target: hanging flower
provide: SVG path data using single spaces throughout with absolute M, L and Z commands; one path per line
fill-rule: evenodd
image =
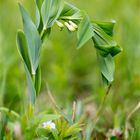
M 56 23 L 59 28 L 60 26 L 61 31 L 64 27 L 64 24 L 60 22 L 57 20 L 56 19 Z
M 71 24 L 76 30 L 78 27 L 73 21 L 69 21 L 70 26 Z
M 72 25 L 67 22 L 64 23 L 65 25 L 68 29 L 68 30 L 72 32 L 76 30 Z

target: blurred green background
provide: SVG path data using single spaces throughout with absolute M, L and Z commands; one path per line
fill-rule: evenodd
M 47 81 L 51 90 L 57 101 L 61 105 L 67 105 L 74 100 L 81 99 L 85 99 L 89 97 L 93 97 L 93 102 L 95 102 L 97 107 L 101 101 L 104 94 L 104 88 L 102 85 L 102 81 L 96 59 L 96 53 L 91 40 L 82 48 L 77 51 L 76 46 L 77 42 L 75 33 L 69 33 L 66 29 L 61 32 L 55 24 L 49 40 L 46 40 L 43 46 L 41 57 L 40 59 L 42 71 L 42 76 L 43 82 L 39 99 L 40 100 L 39 105 L 49 99 L 45 99 L 47 92 L 45 82 Z M 123 49 L 123 52 L 115 57 L 116 66 L 115 79 L 109 96 L 107 100 L 107 109 L 112 110 L 112 112 L 116 112 L 120 111 L 123 113 L 127 113 L 137 104 L 140 99 L 140 17 L 140 0 L 73 0 L 67 0 L 71 3 L 81 9 L 85 10 L 93 20 L 109 21 L 113 19 L 117 21 L 114 32 L 114 38 Z M 19 112 L 20 106 L 23 102 L 23 98 L 27 89 L 24 67 L 17 50 L 16 41 L 16 33 L 18 29 L 22 27 L 20 14 L 17 2 L 22 3 L 31 14 L 34 20 L 34 14 L 35 6 L 33 0 L 0 0 L 0 105 L 4 105 L 12 108 Z M 45 107 L 43 103 L 44 109 L 48 104 L 48 102 Z

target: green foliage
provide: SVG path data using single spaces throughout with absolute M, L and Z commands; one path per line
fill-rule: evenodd
M 106 81 L 110 81 L 110 82 L 114 80 L 114 76 L 115 66 L 113 59 L 113 58 L 110 54 L 105 57 L 102 56 L 98 54 L 98 60 L 101 71 L 101 72 L 103 76 L 104 77 L 108 80 Z
M 87 125 L 86 128 L 84 138 L 84 140 L 90 140 L 92 135 L 93 127 L 93 125 L 91 120 L 89 120 Z
M 78 122 L 74 124 L 71 122 L 63 112 L 62 113 L 65 119 L 61 120 L 61 119 L 56 122 L 56 128 L 51 128 L 53 129 L 48 128 L 48 122 L 44 122 L 46 126 L 43 128 L 39 125 L 45 121 L 51 121 L 60 116 L 50 115 L 50 116 L 43 113 L 39 114 L 34 117 L 34 107 L 36 99 L 36 95 L 39 93 L 41 84 L 41 70 L 39 66 L 39 61 L 40 51 L 44 37 L 49 35 L 52 27 L 55 23 L 62 28 L 64 24 L 70 32 L 76 31 L 78 27 L 77 33 L 78 37 L 78 48 L 82 47 L 89 39 L 94 38 L 94 32 L 97 30 L 100 32 L 100 29 L 98 29 L 94 30 L 95 26 L 90 20 L 88 16 L 83 12 L 69 3 L 64 3 L 64 1 L 57 1 L 59 0 L 51 1 L 45 0 L 36 2 L 36 26 L 24 8 L 19 4 L 20 11 L 22 16 L 23 28 L 24 32 L 18 30 L 17 37 L 17 41 L 19 52 L 23 61 L 26 73 L 27 81 L 29 90 L 28 97 L 27 112 L 25 112 L 25 115 L 21 116 L 21 130 L 23 134 L 24 139 L 30 139 L 34 138 L 36 133 L 37 133 L 36 137 L 41 138 L 45 138 L 58 140 L 61 139 L 72 140 L 77 139 L 77 136 L 81 129 Z M 107 58 L 101 58 L 105 56 L 102 56 L 99 52 L 100 60 L 100 65 L 101 71 L 104 76 L 109 82 L 113 81 L 114 66 L 112 65 L 113 61 L 111 55 L 112 51 L 109 51 Z M 101 32 L 105 37 L 103 38 L 108 38 L 112 41 L 105 32 Z M 101 41 L 96 39 L 96 42 L 94 39 L 95 46 Z M 87 135 L 87 133 L 84 138 L 89 139 Z M 113 54 L 116 55 L 118 52 Z M 47 132 L 45 129 L 47 128 Z
M 35 90 L 31 76 L 31 67 L 28 54 L 27 47 L 25 40 L 25 37 L 23 32 L 21 31 L 20 30 L 17 34 L 17 41 L 19 49 L 19 51 L 23 60 L 24 66 L 26 71 L 26 75 L 29 88 L 29 100 L 33 103 L 35 103 L 36 92 Z
M 0 110 L 1 113 L 5 114 L 10 118 L 8 119 L 14 120 L 14 121 L 19 119 L 20 118 L 19 113 L 18 115 L 15 111 L 11 110 L 7 109 L 9 108 L 1 107 Z
M 89 39 L 91 39 L 94 34 L 92 27 L 92 24 L 90 22 L 89 17 L 85 17 L 81 22 L 78 29 L 78 39 L 79 37 L 78 44 L 78 48 L 82 47 Z
M 63 2 L 64 4 L 63 0 L 44 0 L 44 1 L 41 8 L 41 14 L 43 22 L 44 28 L 43 26 L 44 30 L 53 26 L 53 25 L 59 17 L 63 8 Z
M 59 118 L 61 119 L 56 119 L 54 122 L 56 126 L 56 129 L 44 129 L 43 131 L 43 128 L 38 128 L 37 133 L 40 137 L 45 137 L 43 138 L 48 137 L 49 139 L 58 140 L 72 140 L 70 139 L 76 140 L 77 138 L 77 134 L 80 132 L 81 128 L 80 130 L 79 125 L 78 123 L 71 125 L 68 124 L 64 118 Z
M 64 1 L 64 7 L 59 17 L 55 22 L 49 31 L 43 31 L 43 23 L 41 13 L 41 9 L 43 0 L 36 0 L 37 5 L 33 5 L 31 1 L 26 0 L 23 2 L 28 8 L 31 13 L 32 21 L 36 27 L 43 44 L 41 55 L 40 64 L 36 71 L 36 76 L 32 76 L 31 65 L 28 53 L 23 54 L 28 51 L 26 46 L 22 48 L 18 48 L 23 62 L 27 71 L 26 75 L 29 83 L 28 88 L 28 98 L 33 104 L 37 99 L 35 108 L 29 105 L 26 105 L 31 109 L 27 109 L 28 113 L 24 112 L 23 98 L 26 98 L 26 88 L 23 71 L 15 46 L 15 31 L 20 27 L 19 14 L 16 1 L 5 0 L 0 1 L 0 48 L 0 105 L 7 106 L 7 109 L 0 112 L 0 139 L 10 139 L 13 135 L 13 129 L 16 123 L 12 120 L 19 120 L 10 113 L 16 110 L 20 111 L 22 121 L 18 121 L 23 130 L 22 135 L 28 139 L 32 139 L 32 138 L 40 140 L 46 138 L 37 138 L 35 133 L 38 127 L 34 122 L 39 113 L 35 113 L 41 110 L 48 110 L 52 109 L 52 105 L 50 105 L 50 100 L 46 94 L 45 84 L 42 83 L 41 95 L 38 94 L 40 89 L 41 83 L 47 76 L 47 81 L 55 95 L 56 99 L 60 104 L 64 106 L 66 113 L 60 114 L 67 120 L 66 118 L 71 119 L 71 116 L 67 116 L 67 114 L 71 114 L 72 108 L 70 102 L 80 97 L 81 103 L 77 103 L 79 108 L 76 112 L 76 117 L 74 122 L 76 123 L 80 120 L 85 125 L 82 125 L 82 133 L 86 138 L 103 140 L 109 131 L 108 139 L 115 139 L 119 140 L 124 138 L 114 136 L 109 130 L 110 129 L 120 128 L 123 137 L 124 133 L 124 127 L 125 119 L 127 115 L 139 98 L 140 85 L 139 78 L 139 35 L 138 31 L 140 28 L 138 17 L 139 13 L 139 5 L 137 0 L 123 1 L 114 1 L 110 0 L 101 2 L 97 0 L 87 2 L 75 1 L 74 3 L 83 9 L 87 9 L 87 13 L 89 13 L 91 18 L 87 17 L 92 24 L 94 34 L 94 38 L 91 36 L 94 43 L 95 48 L 90 47 L 93 43 L 85 41 L 83 45 L 86 46 L 77 51 L 72 48 L 76 43 L 75 34 L 78 33 L 80 25 L 87 14 L 74 6 Z M 104 95 L 104 90 L 99 84 L 99 76 L 95 54 L 97 54 L 97 58 L 100 70 L 104 81 L 108 83 L 114 80 L 114 57 L 121 49 L 118 47 L 113 38 L 113 32 L 115 23 L 114 21 L 108 22 L 97 21 L 93 18 L 109 20 L 113 18 L 118 21 L 115 30 L 115 38 L 124 49 L 123 54 L 116 57 L 116 68 L 117 70 L 115 76 L 116 77 L 111 89 L 111 93 L 108 97 L 105 110 L 100 116 L 98 124 L 95 125 L 92 121 L 87 122 L 88 118 L 93 119 L 94 115 L 98 106 Z M 139 139 L 139 122 L 135 122 L 135 117 L 140 115 L 138 111 L 129 122 L 129 139 Z M 20 35 L 21 44 L 27 43 L 25 35 L 26 34 L 20 31 L 22 35 Z M 71 21 L 79 27 L 69 29 L 65 24 L 66 21 L 71 26 Z M 59 135 L 57 132 L 52 132 L 50 138 L 51 139 L 58 139 Z M 61 23 L 63 32 L 60 32 L 56 26 L 57 22 Z M 78 131 L 76 136 L 80 140 L 83 138 Z M 43 128 L 42 133 L 48 133 L 48 130 Z M 113 121 L 114 116 L 120 111 L 114 122 Z M 10 28 L 7 28 L 7 24 L 10 20 Z M 44 40 L 44 38 L 49 36 L 49 40 Z M 69 128 L 72 124 L 68 121 L 68 126 Z M 40 98 L 35 99 L 37 94 Z M 50 36 L 50 31 L 52 31 L 52 36 Z M 69 139 L 74 139 L 74 135 Z M 33 120 L 31 115 L 35 116 Z M 29 117 L 31 120 L 25 120 Z M 104 66 L 100 64 L 104 62 Z M 43 78 L 41 81 L 41 73 Z M 46 114 L 50 114 L 49 110 Z M 64 29 L 67 28 L 69 32 Z M 5 16 L 5 12 L 8 16 Z M 36 108 L 37 111 L 33 110 Z M 40 66 L 41 72 L 39 69 Z
M 92 38 L 94 43 L 95 43 L 95 47 L 99 51 L 98 56 L 99 54 L 99 63 L 101 71 L 102 74 L 107 81 L 108 82 L 112 82 L 113 80 L 114 68 L 114 64 L 112 56 L 114 56 L 121 51 L 118 47 L 116 42 L 112 40 L 111 36 L 108 35 L 112 35 L 113 25 L 114 27 L 113 23 L 106 23 L 106 24 L 95 22 L 97 23 L 92 23 L 87 15 L 79 9 L 68 3 L 64 3 L 64 1 L 62 0 L 61 1 L 57 0 L 51 1 L 53 0 L 46 0 L 42 1 L 36 2 L 36 27 L 35 25 L 32 21 L 28 14 L 25 10 L 21 5 L 19 5 L 21 14 L 23 20 L 24 34 L 20 32 L 18 35 L 17 39 L 21 55 L 25 64 L 26 73 L 27 75 L 27 79 L 30 90 L 30 94 L 31 94 L 30 98 L 32 103 L 34 104 L 35 102 L 36 94 L 39 93 L 41 82 L 40 70 L 39 63 L 39 57 L 41 46 L 44 36 L 49 35 L 52 27 L 55 23 L 62 28 L 63 26 L 63 21 L 68 30 L 72 32 L 77 30 L 78 27 L 78 29 L 77 33 L 78 37 L 78 48 L 82 47 L 88 40 Z M 43 22 L 43 26 L 39 25 Z M 31 68 L 31 73 L 30 70 L 30 66 Z M 25 33 L 25 38 L 24 36 Z
M 41 45 L 41 40 L 38 32 L 35 25 L 34 24 L 31 19 L 28 15 L 24 8 L 20 5 L 19 5 L 23 21 L 24 32 L 25 34 L 27 44 L 27 48 L 30 61 L 31 65 L 32 73 L 34 76 L 36 73 L 36 71 L 38 66 L 39 60 L 39 56 Z
M 112 33 L 113 29 L 112 26 L 102 27 L 104 26 L 100 27 L 98 26 L 101 26 L 93 23 L 93 27 L 95 34 L 93 37 L 93 42 L 95 43 L 95 47 L 99 50 L 100 54 L 105 57 L 106 55 L 111 54 L 113 56 L 114 56 L 120 52 L 121 52 L 121 49 L 117 44 L 112 38 L 110 35 L 107 34 L 110 33 L 108 34 Z M 107 30 L 109 31 L 106 31 Z

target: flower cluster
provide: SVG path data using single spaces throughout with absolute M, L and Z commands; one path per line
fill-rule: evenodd
M 64 23 L 64 24 L 62 22 L 58 21 L 56 21 L 56 24 L 60 27 L 61 31 L 64 27 L 64 25 L 66 26 L 68 30 L 72 32 L 77 30 L 78 27 L 77 24 L 70 20 L 71 21 L 65 22 Z

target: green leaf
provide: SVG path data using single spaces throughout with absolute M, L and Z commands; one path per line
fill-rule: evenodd
M 110 54 L 105 57 L 104 57 L 97 53 L 98 60 L 100 69 L 103 76 L 110 82 L 112 82 L 114 80 L 114 76 L 115 66 L 113 58 Z
M 95 21 L 92 22 L 95 23 L 99 26 L 99 27 L 103 29 L 105 33 L 111 36 L 113 35 L 113 32 L 114 26 L 116 22 L 117 21 L 113 20 L 109 22 Z
M 30 74 L 26 65 L 24 65 L 26 73 L 26 77 L 29 91 L 28 92 L 28 98 L 29 102 L 30 102 L 34 105 L 35 104 L 36 96 L 36 92 L 33 81 L 32 82 L 32 78 Z
M 98 49 L 98 50 L 103 57 L 104 55 L 104 57 L 108 55 L 108 54 L 112 54 L 110 55 L 114 56 L 123 50 L 117 45 L 116 41 L 113 40 L 112 37 L 107 34 L 105 33 L 107 32 L 103 32 L 105 31 L 96 24 L 93 24 L 94 36 L 93 35 L 92 39 L 95 45 L 96 49 Z
M 29 103 L 27 108 L 26 115 L 28 116 L 25 116 L 29 119 L 31 119 L 31 118 L 33 115 L 33 107 L 31 103 Z
M 36 72 L 37 66 L 38 68 L 39 54 L 41 46 L 41 40 L 38 32 L 35 25 L 34 24 L 28 14 L 23 7 L 19 4 L 20 10 L 22 16 L 24 31 L 26 39 L 29 57 L 31 65 L 32 70 L 32 74 L 35 74 Z
M 14 111 L 9 109 L 5 107 L 0 107 L 0 111 L 1 113 L 5 113 L 7 115 L 13 120 L 19 119 L 20 117 L 20 115 Z
M 59 134 L 57 130 L 58 129 L 52 129 L 51 132 L 55 140 L 59 140 Z
M 64 15 L 60 17 L 60 19 L 65 20 L 79 20 L 83 19 L 85 13 L 83 11 L 79 11 L 77 12 L 72 15 L 71 14 L 67 16 Z
M 108 139 L 112 140 L 116 140 L 118 139 L 114 136 L 110 136 L 110 138 Z
M 17 35 L 17 39 L 18 49 L 21 56 L 23 60 L 26 73 L 27 82 L 29 90 L 28 97 L 29 97 L 29 101 L 32 102 L 33 105 L 35 103 L 36 93 L 32 79 L 31 75 L 31 71 L 29 58 L 28 56 L 27 47 L 26 45 L 24 33 L 22 31 L 18 31 Z
M 52 26 L 57 19 L 60 15 L 63 8 L 64 1 L 62 0 L 44 0 L 41 10 L 41 13 L 44 27 L 45 31 L 47 28 L 53 27 Z
M 71 137 L 67 140 L 77 140 L 77 136 L 73 137 Z
M 75 116 L 75 122 L 79 122 L 77 121 L 80 120 L 82 114 L 83 108 L 82 102 L 80 100 L 78 101 L 77 102 Z
M 41 119 L 41 122 L 53 120 L 59 119 L 61 116 L 59 115 L 49 114 L 44 115 Z
M 85 132 L 84 139 L 85 140 L 90 140 L 91 138 L 92 133 L 94 126 L 93 122 L 90 120 L 88 120 L 88 121 Z
M 61 13 L 60 18 L 62 16 L 66 17 L 67 16 L 71 16 L 80 11 L 79 9 L 72 5 L 67 2 L 65 2 L 64 7 Z
M 47 114 L 46 112 L 42 112 L 40 113 L 35 116 L 34 115 L 30 123 L 32 124 L 35 123 L 37 124 L 42 123 L 48 121 L 52 121 L 60 118 L 62 116 L 58 114 Z
M 18 48 L 18 49 L 22 59 L 26 65 L 30 73 L 31 73 L 31 67 L 29 58 L 27 48 L 25 37 L 24 33 L 22 31 L 18 31 L 17 34 L 17 42 L 18 46 L 17 44 Z
M 35 2 L 39 10 L 39 12 L 41 12 L 41 8 L 43 3 L 43 0 L 35 0 Z
M 105 86 L 108 85 L 109 85 L 109 81 L 107 80 L 103 74 L 101 74 L 102 78 L 102 81 Z
M 64 136 L 65 137 L 67 137 L 71 135 L 77 134 L 81 129 L 80 130 L 79 125 L 80 124 L 76 123 L 72 125 L 65 131 Z
M 40 65 L 37 69 L 35 77 L 35 85 L 36 93 L 38 96 L 39 90 L 40 92 L 41 82 L 41 72 Z
M 43 2 L 43 0 L 35 0 L 36 6 L 36 26 L 40 34 L 40 32 L 41 32 L 43 28 L 43 24 L 41 14 L 41 9 Z
M 77 34 L 78 36 L 78 48 L 82 47 L 91 37 L 92 39 L 92 37 L 94 34 L 91 23 L 90 22 L 89 17 L 86 16 L 81 22 L 79 26 Z
M 40 12 L 38 7 L 36 3 L 36 27 L 39 28 L 41 17 L 40 16 Z

